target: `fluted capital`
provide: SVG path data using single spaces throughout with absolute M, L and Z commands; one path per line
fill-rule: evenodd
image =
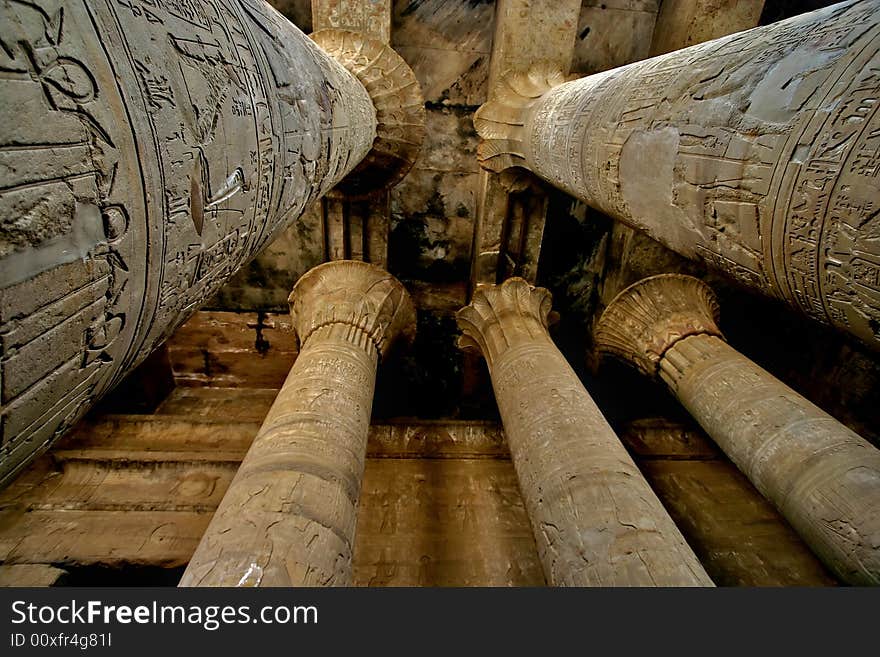
M 500 353 L 511 347 L 541 339 L 549 340 L 548 325 L 552 302 L 551 293 L 544 288 L 536 288 L 520 277 L 512 277 L 498 285 L 482 286 L 475 291 L 471 303 L 458 311 L 456 318 L 463 335 L 458 342 L 461 348 L 478 348 L 489 362 Z
M 482 141 L 478 147 L 478 159 L 482 167 L 493 172 L 500 172 L 509 168 L 525 165 L 525 143 L 527 139 L 524 126 L 529 112 L 545 93 L 566 81 L 566 77 L 556 64 L 549 62 L 542 62 L 534 65 L 529 71 L 512 73 L 502 77 L 492 94 L 492 99 L 478 109 L 474 117 L 475 128 Z
M 309 35 L 319 46 L 352 73 L 364 87 L 372 100 L 376 113 L 376 137 L 371 150 L 356 168 L 335 189 L 349 198 L 363 197 L 394 185 L 404 177 L 418 157 L 424 136 L 426 116 L 421 88 L 411 68 L 389 45 L 358 32 L 338 29 L 322 29 Z
M 359 261 L 340 260 L 322 264 L 310 270 L 297 281 L 289 298 L 293 326 L 301 344 L 305 344 L 310 335 L 318 329 L 332 325 L 344 325 L 352 328 L 348 334 L 354 342 L 365 338 L 383 357 L 397 338 L 412 340 L 415 334 L 416 313 L 411 298 L 402 284 L 388 272 L 374 265 Z
M 658 372 L 659 364 L 667 350 L 678 341 L 690 335 L 709 334 L 724 338 L 717 326 L 719 308 L 715 295 L 707 284 L 693 277 L 679 274 L 663 274 L 646 278 L 626 288 L 615 297 L 602 314 L 594 333 L 595 343 L 600 353 L 612 355 L 628 362 L 653 378 Z

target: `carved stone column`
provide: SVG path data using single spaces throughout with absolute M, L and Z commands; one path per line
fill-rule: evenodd
M 375 106 L 377 121 L 376 138 L 371 151 L 361 162 L 322 202 L 312 207 L 322 228 L 325 260 L 361 260 L 386 268 L 390 222 L 390 191 L 410 170 L 418 157 L 424 136 L 426 115 L 420 86 L 413 71 L 388 43 L 391 19 L 390 2 L 322 2 L 312 4 L 316 31 L 310 36 L 321 48 L 345 66 L 367 89 Z M 349 22 L 371 28 L 367 32 L 325 26 L 345 25 Z
M 462 346 L 478 348 L 486 359 L 510 448 L 548 584 L 574 586 L 672 586 L 713 584 L 570 366 L 551 340 L 546 327 L 552 301 L 547 290 L 530 286 L 524 279 L 512 278 L 499 285 L 478 288 L 470 305 L 460 310 L 456 318 L 463 333 Z
M 605 310 L 597 326 L 595 337 L 598 349 L 627 361 L 649 376 L 661 378 L 692 415 L 756 487 L 781 512 L 827 566 L 845 581 L 856 584 L 880 584 L 880 451 L 728 345 L 717 327 L 718 305 L 708 285 L 692 277 L 675 274 L 649 277 L 623 290 Z
M 812 317 L 852 333 L 870 345 L 880 347 L 880 114 L 880 0 L 844 3 L 571 82 L 549 67 L 504 79 L 492 100 L 478 110 L 474 123 L 484 140 L 479 153 L 484 167 L 496 171 L 515 166 L 524 167 L 590 205 L 646 233 L 681 254 L 700 259 L 743 284 L 782 299 Z
M 292 322 L 302 347 L 290 373 L 200 543 L 182 579 L 181 586 L 350 586 L 352 551 L 377 365 L 397 338 L 413 336 L 416 314 L 406 289 L 387 272 L 364 262 L 336 261 L 313 268 L 297 282 L 290 296 Z
M 402 175 L 418 148 L 402 125 L 419 90 L 388 94 L 389 79 L 406 85 L 413 74 L 398 57 L 351 35 L 321 37 L 344 61 L 340 63 L 261 0 L 108 3 L 91 0 L 9 0 L 0 9 L 0 69 L 0 215 L 0 486 L 26 462 L 74 423 L 100 397 L 159 345 L 234 273 L 340 181 L 362 189 L 366 182 Z M 354 171 L 369 153 L 379 172 Z M 349 52 L 363 45 L 360 60 Z
M 483 170 L 478 190 L 477 215 L 474 230 L 474 247 L 470 287 L 499 283 L 511 276 L 519 276 L 531 282 L 535 280 L 546 218 L 546 191 L 528 174 L 499 176 Z M 495 25 L 487 86 L 491 98 L 500 79 L 506 74 L 528 70 L 535 62 L 549 62 L 559 70 L 567 72 L 572 64 L 578 28 L 578 18 L 581 8 L 581 0 L 560 0 L 550 3 L 527 0 L 497 0 L 495 8 Z

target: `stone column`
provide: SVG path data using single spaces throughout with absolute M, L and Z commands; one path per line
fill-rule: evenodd
M 456 318 L 463 333 L 461 346 L 479 348 L 487 362 L 510 449 L 548 584 L 573 586 L 712 586 L 712 582 L 570 366 L 552 342 L 546 327 L 552 301 L 546 289 L 532 287 L 524 279 L 512 278 L 499 285 L 478 288 L 470 305 L 460 310 Z
M 413 77 L 407 66 L 365 37 L 324 35 L 321 42 L 334 50 L 329 54 L 261 0 L 189 0 L 184 3 L 11 0 L 0 9 L 0 35 L 5 46 L 0 56 L 0 215 L 0 485 L 71 425 L 165 339 L 240 268 L 302 214 L 305 208 L 340 183 L 358 187 L 404 172 L 419 145 L 400 124 L 419 89 L 389 94 L 389 87 Z M 360 48 L 361 55 L 381 54 L 365 62 L 350 54 Z M 364 159 L 374 164 L 373 171 L 356 170 Z M 299 241 L 322 240 L 320 235 L 300 234 Z M 417 107 L 411 131 L 419 131 Z
M 647 278 L 623 290 L 605 310 L 596 328 L 596 347 L 602 352 L 624 359 L 649 376 L 660 378 L 753 484 L 781 512 L 827 566 L 846 582 L 857 584 L 880 584 L 880 451 L 727 344 L 717 326 L 718 306 L 710 287 L 697 279 L 675 273 Z
M 377 365 L 398 337 L 411 337 L 415 326 L 415 310 L 405 288 L 387 272 L 364 262 L 336 261 L 313 268 L 297 282 L 290 296 L 292 321 L 302 347 L 290 373 L 202 539 L 179 585 L 184 586 L 343 586 L 352 584 L 351 560 Z
M 310 36 L 321 48 L 341 63 L 364 85 L 374 102 L 377 120 L 376 138 L 369 154 L 328 196 L 322 204 L 315 204 L 313 209 L 322 228 L 325 260 L 347 259 L 366 261 L 386 269 L 390 223 L 390 191 L 409 171 L 418 157 L 424 136 L 426 115 L 420 86 L 411 68 L 389 44 L 391 10 L 390 1 L 328 2 L 313 2 L 313 20 L 316 31 Z M 356 26 L 370 31 L 351 31 Z M 344 29 L 328 25 L 349 26 Z
M 513 275 L 535 282 L 546 217 L 546 192 L 538 181 L 527 175 L 495 175 L 483 170 L 479 181 L 471 277 L 471 287 L 498 283 Z M 566 72 L 570 69 L 577 38 L 579 16 L 582 4 L 580 0 L 561 0 L 551 3 L 528 0 L 497 0 L 495 4 L 495 24 L 487 85 L 490 99 L 499 80 L 506 74 L 525 71 L 537 62 L 551 62 L 554 67 Z
M 475 124 L 484 141 L 479 153 L 483 166 L 494 171 L 521 166 L 605 213 L 643 231 L 684 256 L 700 259 L 745 285 L 784 300 L 814 318 L 845 330 L 880 349 L 880 115 L 880 0 L 845 3 L 570 82 L 548 67 L 504 79 L 492 100 L 477 111 Z

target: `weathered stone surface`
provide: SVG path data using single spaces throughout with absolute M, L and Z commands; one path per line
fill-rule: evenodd
M 552 62 L 564 71 L 571 67 L 575 37 L 581 5 L 580 0 L 567 0 L 550 4 L 528 0 L 498 0 L 496 7 L 495 33 L 493 38 L 489 80 L 490 93 L 504 75 L 514 72 L 527 70 L 538 61 Z
M 664 0 L 661 4 L 651 46 L 651 56 L 659 55 L 755 27 L 758 23 L 765 4 L 764 0 Z
M 582 3 L 571 70 L 583 75 L 596 73 L 646 58 L 649 54 L 659 4 L 658 0 L 586 0 Z
M 717 586 L 832 586 L 837 583 L 790 526 L 698 427 L 688 423 L 650 418 L 627 423 L 618 430 L 621 439 L 633 455 L 639 468 L 692 547 Z
M 880 345 L 880 287 L 877 283 L 877 216 L 873 209 L 880 201 L 876 178 L 878 66 L 880 47 L 880 4 L 874 1 L 843 4 L 565 84 L 550 68 L 509 78 L 503 96 L 479 109 L 475 122 L 485 141 L 480 150 L 484 165 L 494 170 L 521 165 L 602 211 L 642 230 L 687 257 L 696 258 L 747 286 L 782 299 L 812 317 L 852 333 L 870 345 Z
M 42 577 L 46 562 L 59 563 L 74 571 L 81 567 L 177 567 L 189 561 L 201 533 L 230 483 L 277 391 L 269 389 L 178 387 L 154 415 L 105 415 L 86 419 L 12 485 L 0 493 L 0 549 L 6 560 L 19 565 L 0 568 L 0 584 L 6 580 L 9 568 L 21 568 Z M 543 576 L 502 431 L 496 423 L 440 421 L 370 425 L 353 564 L 353 584 L 401 586 L 543 585 Z M 109 522 L 116 531 L 99 531 L 101 524 Z M 31 585 L 48 585 L 48 579 L 31 579 Z
M 395 339 L 413 332 L 416 313 L 403 286 L 378 267 L 361 262 L 336 260 L 313 269 L 297 282 L 291 295 L 291 319 L 302 346 L 299 355 L 215 515 L 181 581 L 182 586 L 286 586 L 351 585 L 351 560 L 378 358 L 386 356 Z
M 513 468 L 509 460 L 477 459 L 369 459 L 365 470 L 356 544 L 353 583 L 357 586 L 544 586 L 544 578 Z
M 412 170 L 402 182 L 391 190 L 391 222 L 390 251 L 395 254 L 389 261 L 390 270 L 409 285 L 413 280 L 435 285 L 465 280 L 470 269 L 474 221 L 477 211 L 477 193 L 480 177 L 480 170 L 475 158 L 477 141 L 472 122 L 472 108 L 448 107 L 433 107 L 427 111 L 427 128 L 424 146 Z M 463 304 L 458 303 L 451 310 L 455 310 Z
M 371 147 L 375 133 L 375 110 L 362 84 L 266 4 L 252 0 L 232 0 L 218 4 L 197 0 L 179 5 L 108 5 L 82 0 L 55 2 L 10 2 L 5 5 L 2 31 L 10 35 L 3 65 L 0 142 L 5 171 L 0 195 L 3 223 L 0 232 L 0 333 L 2 337 L 2 458 L 0 477 L 5 477 L 75 422 L 87 408 L 166 338 L 235 271 L 358 164 Z
M 719 586 L 748 586 L 797 587 L 834 586 L 837 582 L 772 506 L 753 487 L 734 465 L 727 462 L 690 460 L 646 460 L 638 462 L 639 467 L 714 581 Z
M 297 354 L 296 338 L 288 316 L 272 313 L 239 313 L 216 311 L 199 311 L 179 328 L 167 343 L 171 363 L 178 385 L 235 388 L 280 388 L 287 376 Z
M 386 44 L 390 43 L 391 27 L 391 0 L 312 0 L 312 23 L 315 31 L 326 29 L 334 29 L 358 32 Z
M 551 304 L 548 292 L 515 277 L 498 286 L 478 288 L 471 303 L 457 314 L 463 345 L 479 349 L 488 363 L 507 438 L 547 581 L 554 585 L 670 586 L 674 585 L 709 586 L 713 584 L 583 386 L 550 338 L 546 328 Z
M 855 584 L 880 584 L 880 451 L 725 343 L 715 324 L 718 307 L 708 286 L 696 279 L 679 275 L 650 277 L 624 290 L 606 309 L 595 331 L 598 349 L 635 363 L 644 372 L 659 377 L 753 484 L 780 511 L 829 568 L 843 580 Z
M 19 565 L 6 565 L 0 566 L 0 587 L 43 587 L 52 586 L 66 575 L 66 571 L 52 566 L 40 564 L 23 564 Z
M 290 290 L 301 275 L 325 261 L 324 220 L 322 202 L 318 201 L 309 206 L 300 217 L 287 228 L 255 258 L 239 270 L 204 307 L 217 310 L 254 311 L 261 310 L 279 312 L 284 312 Z
M 471 286 L 500 283 L 510 276 L 519 276 L 532 283 L 536 281 L 537 267 L 546 216 L 546 206 L 543 191 L 540 187 L 483 172 L 480 178 L 478 209 L 474 231 L 474 248 Z M 495 97 L 497 87 L 503 76 L 526 71 L 538 62 L 567 73 L 571 65 L 581 4 L 580 0 L 568 0 L 550 5 L 529 0 L 499 0 L 496 9 L 496 19 L 488 83 L 490 101 Z
M 34 558 L 45 563 L 97 563 L 111 565 L 153 565 L 165 567 L 178 567 L 186 564 L 210 520 L 210 514 L 197 512 L 115 511 L 67 511 L 61 512 L 36 510 L 20 516 L 11 516 L 5 513 L 0 518 L 0 558 L 11 564 L 27 562 Z M 7 531 L 14 526 L 14 532 Z
M 335 192 L 347 198 L 359 198 L 372 195 L 394 185 L 404 177 L 417 158 L 424 136 L 425 113 L 424 102 L 417 79 L 408 65 L 385 41 L 373 39 L 361 33 L 338 29 L 323 29 L 309 35 L 321 48 L 352 73 L 369 93 L 376 116 L 375 140 L 370 151 L 336 187 Z
M 448 283 L 460 280 L 467 276 L 470 264 L 473 233 L 473 219 L 476 213 L 475 185 L 480 174 L 431 171 L 419 168 L 413 170 L 392 195 L 392 223 L 390 243 L 397 255 L 390 264 L 395 274 L 405 279 L 418 279 L 432 283 Z
M 642 459 L 693 460 L 710 460 L 719 458 L 721 453 L 711 440 L 694 426 L 688 426 L 681 423 L 659 418 L 642 418 L 638 420 L 626 423 L 618 433 L 624 444 L 637 461 Z
M 462 3 L 445 0 L 409 0 L 394 3 L 393 14 L 392 45 L 410 65 L 419 81 L 426 101 L 432 104 L 475 107 L 485 101 L 487 80 L 494 24 L 494 8 L 492 3 Z

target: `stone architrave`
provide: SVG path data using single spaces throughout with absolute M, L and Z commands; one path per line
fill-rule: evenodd
M 298 281 L 290 296 L 292 322 L 301 345 L 298 357 L 200 543 L 179 585 L 184 586 L 346 586 L 352 583 L 352 553 L 377 367 L 397 338 L 412 337 L 415 327 L 415 310 L 405 288 L 387 272 L 364 262 L 336 261 L 313 268 Z
M 880 451 L 727 344 L 717 326 L 718 306 L 711 289 L 700 280 L 677 273 L 645 278 L 621 292 L 605 310 L 596 328 L 595 341 L 599 351 L 625 360 L 649 376 L 662 379 L 677 398 L 753 484 L 780 511 L 824 563 L 844 581 L 855 584 L 880 584 Z
M 243 265 L 301 215 L 307 206 L 350 176 L 385 134 L 400 131 L 383 80 L 387 74 L 360 61 L 355 75 L 261 0 L 99 3 L 92 0 L 8 0 L 0 10 L 2 38 L 0 100 L 0 332 L 0 484 L 76 422 L 93 403 L 143 360 Z M 383 162 L 381 176 L 392 168 L 386 148 L 371 160 Z M 412 158 L 411 144 L 405 144 L 403 163 Z M 382 127 L 383 116 L 395 125 Z
M 567 83 L 557 71 L 537 68 L 502 81 L 493 100 L 479 109 L 474 122 L 483 140 L 479 152 L 483 166 L 494 171 L 521 166 L 612 217 L 641 230 L 684 256 L 700 259 L 744 285 L 782 299 L 812 317 L 852 333 L 872 347 L 880 347 L 880 15 L 880 0 L 841 4 Z
M 477 348 L 487 361 L 510 450 L 548 584 L 580 586 L 711 586 L 712 582 L 571 367 L 553 343 L 546 328 L 552 300 L 547 290 L 530 286 L 524 279 L 510 278 L 502 284 L 477 288 L 471 303 L 456 314 L 463 335 L 461 346 Z

